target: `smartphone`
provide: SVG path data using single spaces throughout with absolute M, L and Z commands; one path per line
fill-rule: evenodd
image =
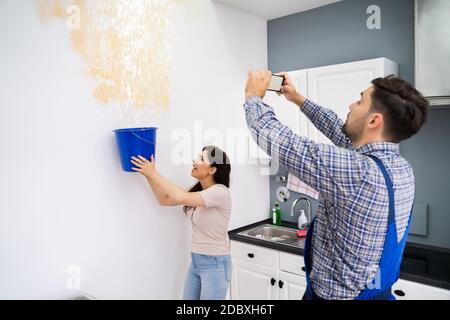
M 271 82 L 270 83 L 268 89 L 269 91 L 273 91 L 280 92 L 284 81 L 284 77 L 282 76 L 272 74 Z

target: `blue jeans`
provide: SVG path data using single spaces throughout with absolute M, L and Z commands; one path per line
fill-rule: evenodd
M 225 298 L 230 284 L 232 267 L 230 255 L 215 256 L 191 253 L 192 261 L 185 281 L 183 297 L 184 300 L 224 300 Z

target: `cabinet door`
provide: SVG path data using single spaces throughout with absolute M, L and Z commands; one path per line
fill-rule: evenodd
M 392 286 L 392 291 L 397 300 L 450 300 L 450 290 L 446 290 L 444 289 L 426 285 L 401 279 Z
M 277 119 L 290 128 L 295 133 L 299 135 L 306 136 L 308 135 L 307 119 L 296 105 L 286 100 L 283 96 L 279 96 L 274 92 L 268 91 L 264 98 L 264 102 L 273 108 Z M 307 70 L 298 70 L 289 72 L 288 73 L 298 91 L 307 97 Z M 251 136 L 248 137 L 250 138 L 249 145 L 249 154 L 250 158 L 266 159 L 271 157 L 261 150 Z
M 279 296 L 279 291 L 277 286 L 278 282 L 278 277 L 277 270 L 250 263 L 237 259 L 233 259 L 233 269 L 231 285 L 231 300 L 278 300 Z
M 254 264 L 260 265 L 272 269 L 278 269 L 279 262 L 279 252 L 275 250 L 259 246 L 232 240 L 230 242 L 232 258 L 249 263 Z
M 306 275 L 306 271 L 304 261 L 304 257 L 300 255 L 297 255 L 284 252 L 280 252 L 280 270 L 283 271 L 293 274 L 299 275 L 305 277 Z
M 280 288 L 280 300 L 301 300 L 307 287 L 306 278 L 302 276 L 289 273 L 281 271 L 280 274 L 280 281 L 278 284 L 278 286 L 282 285 L 282 288 Z
M 332 109 L 345 122 L 349 110 L 349 106 L 360 98 L 360 93 L 371 86 L 371 81 L 378 77 L 383 77 L 392 74 L 397 74 L 397 66 L 393 61 L 383 58 L 354 62 L 316 68 L 308 69 L 308 98 L 322 106 Z M 332 142 L 310 124 L 309 133 L 309 138 L 319 143 L 330 143 Z

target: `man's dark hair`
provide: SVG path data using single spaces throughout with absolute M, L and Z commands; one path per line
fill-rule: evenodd
M 384 134 L 389 141 L 397 143 L 409 138 L 418 132 L 426 120 L 429 106 L 428 101 L 409 83 L 397 77 L 392 75 L 382 78 L 373 79 L 374 90 L 372 94 L 372 103 L 371 110 L 382 113 L 384 117 L 385 125 Z

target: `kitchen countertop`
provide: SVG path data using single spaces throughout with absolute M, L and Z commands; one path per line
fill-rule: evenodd
M 401 279 L 407 280 L 450 290 L 450 250 L 448 249 L 413 243 L 408 242 L 405 248 L 400 275 Z M 272 224 L 270 219 L 262 221 L 229 231 L 229 239 L 237 241 L 252 244 L 284 252 L 300 255 L 304 255 L 304 249 L 266 241 L 237 234 L 241 232 L 263 224 Z M 297 229 L 297 224 L 289 222 L 282 222 L 281 226 L 290 228 Z

